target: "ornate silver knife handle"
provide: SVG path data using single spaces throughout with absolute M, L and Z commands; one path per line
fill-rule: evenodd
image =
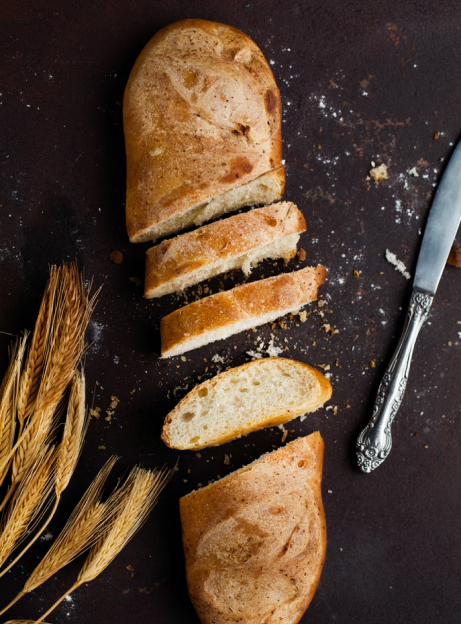
M 388 456 L 392 447 L 391 425 L 399 409 L 402 402 L 408 378 L 411 360 L 416 340 L 420 330 L 428 315 L 433 299 L 432 295 L 413 290 L 406 321 L 399 343 L 379 387 L 372 417 L 369 423 L 362 431 L 358 437 L 356 447 L 358 465 L 363 472 L 369 473 L 380 465 Z

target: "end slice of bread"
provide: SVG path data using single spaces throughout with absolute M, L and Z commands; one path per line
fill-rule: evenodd
M 310 604 L 319 581 L 325 559 L 327 542 L 325 515 L 322 502 L 321 486 L 324 446 L 320 433 L 314 432 L 261 457 L 249 465 L 215 482 L 180 499 L 180 510 L 189 594 L 202 624 L 228 624 L 240 622 L 247 624 L 297 624 Z
M 170 414 L 166 417 L 162 433 L 162 440 L 170 447 L 180 449 L 198 449 L 222 444 L 256 430 L 285 423 L 303 414 L 315 411 L 331 398 L 332 391 L 331 384 L 325 376 L 315 369 L 299 361 L 275 357 L 257 360 L 229 370 L 201 384 L 188 393 Z
M 213 197 L 209 200 L 195 204 L 186 210 L 167 219 L 154 224 L 137 234 L 130 237 L 131 242 L 140 242 L 153 241 L 191 227 L 201 225 L 209 220 L 218 218 L 226 214 L 247 206 L 272 204 L 282 198 L 285 184 L 285 171 L 283 166 L 263 174 L 251 181 L 231 189 Z
M 173 312 L 161 320 L 161 356 L 166 357 L 177 355 L 215 341 L 274 320 L 288 313 L 296 313 L 306 304 L 316 299 L 318 288 L 326 280 L 326 269 L 322 266 L 304 268 L 296 272 L 288 273 L 243 285 L 227 291 L 215 294 L 190 304 Z
M 266 258 L 284 258 L 286 262 L 295 256 L 300 233 L 306 229 L 305 221 L 299 209 L 291 202 L 282 202 L 273 205 L 230 217 L 162 242 L 146 252 L 145 298 L 153 298 L 179 291 L 204 280 L 233 269 L 240 268 L 248 275 L 256 264 Z

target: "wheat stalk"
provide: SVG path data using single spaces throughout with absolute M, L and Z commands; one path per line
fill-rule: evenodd
M 5 623 L 6 624 L 34 624 L 34 621 L 32 620 L 11 620 Z M 47 623 L 42 623 L 45 624 Z
M 52 509 L 47 519 L 29 543 L 0 574 L 0 578 L 10 570 L 45 531 L 55 514 L 63 492 L 68 485 L 76 466 L 82 447 L 88 423 L 87 414 L 85 408 L 85 379 L 83 370 L 74 376 L 68 403 L 66 422 L 62 439 L 57 451 L 56 464 L 54 474 L 55 501 Z
M 38 392 L 46 357 L 46 352 L 51 325 L 54 307 L 59 274 L 56 266 L 50 267 L 50 275 L 41 304 L 28 354 L 27 361 L 22 374 L 18 400 L 18 418 L 21 425 L 23 425 L 25 419 L 32 412 Z
M 5 457 L 7 458 L 13 446 L 16 426 L 16 420 L 17 404 L 19 381 L 22 363 L 24 355 L 27 337 L 27 332 L 22 338 L 16 340 L 11 350 L 10 361 L 1 386 L 0 387 L 0 465 Z M 9 461 L 0 473 L 0 485 L 1 485 L 8 471 Z
M 107 523 L 113 515 L 116 503 L 114 494 L 104 503 L 100 502 L 104 485 L 111 470 L 118 459 L 117 455 L 113 456 L 106 463 L 93 481 L 72 513 L 63 529 L 52 545 L 50 549 L 32 573 L 26 582 L 22 591 L 0 613 L 2 615 L 25 594 L 33 591 L 49 579 L 61 569 L 67 565 L 98 540 Z
M 27 530 L 32 530 L 40 516 L 43 505 L 51 492 L 53 484 L 52 475 L 52 470 L 55 459 L 55 448 L 44 445 L 37 455 L 37 460 L 17 490 L 7 512 L 0 538 L 0 565 L 2 565 L 14 549 L 22 540 Z
M 44 361 L 42 366 L 39 389 L 36 394 L 33 413 L 24 431 L 20 435 L 10 454 L 11 455 L 18 449 L 13 465 L 13 486 L 15 487 L 27 471 L 28 466 L 32 463 L 40 438 L 45 439 L 52 426 L 54 413 L 75 373 L 84 350 L 84 334 L 93 310 L 99 290 L 90 298 L 89 294 L 90 286 L 86 288 L 76 263 L 57 268 L 52 266 L 51 273 L 56 281 L 53 306 L 46 344 L 43 348 Z M 0 463 L 0 472 L 2 472 L 9 458 Z
M 157 501 L 160 493 L 167 483 L 173 472 L 166 469 L 150 471 L 135 467 L 131 472 L 126 482 L 120 491 L 119 504 L 117 514 L 97 543 L 93 546 L 80 572 L 76 582 L 36 623 L 42 622 L 65 598 L 82 584 L 95 579 L 115 558 L 144 523 L 153 507 Z

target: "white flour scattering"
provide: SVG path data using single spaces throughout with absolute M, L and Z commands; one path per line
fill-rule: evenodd
M 265 346 L 265 342 L 261 341 L 258 345 L 256 350 L 250 350 L 245 353 L 254 359 L 258 359 L 262 358 L 264 353 L 271 357 L 277 357 L 283 353 L 284 349 L 280 347 L 275 346 L 274 343 L 275 336 L 271 333 L 271 338 L 266 348 Z
M 407 270 L 403 262 L 398 259 L 395 254 L 386 249 L 385 257 L 388 262 L 394 266 L 396 270 L 400 273 L 407 279 L 411 279 L 411 275 Z

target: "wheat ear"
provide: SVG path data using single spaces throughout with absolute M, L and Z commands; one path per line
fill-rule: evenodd
M 118 513 L 98 542 L 92 548 L 80 572 L 76 582 L 36 623 L 42 622 L 65 598 L 82 584 L 95 579 L 114 559 L 144 523 L 153 507 L 157 501 L 160 493 L 167 483 L 173 472 L 168 469 L 149 471 L 134 467 L 121 491 L 122 494 Z
M 52 470 L 55 459 L 55 449 L 46 445 L 38 453 L 36 462 L 17 490 L 8 510 L 7 510 L 2 532 L 0 536 L 0 566 L 4 563 L 11 553 L 24 538 L 26 530 L 32 530 L 40 516 L 43 505 L 51 492 L 53 487 Z
M 33 409 L 37 395 L 45 362 L 46 352 L 53 314 L 58 278 L 58 271 L 55 265 L 50 268 L 50 275 L 41 304 L 28 354 L 27 360 L 21 378 L 20 388 L 18 400 L 18 418 L 21 425 L 22 426 L 26 417 L 29 416 Z
M 84 341 L 84 334 L 96 302 L 96 299 L 100 289 L 90 298 L 89 294 L 91 285 L 86 288 L 76 263 L 57 268 L 52 266 L 51 271 L 56 271 L 56 289 L 51 322 L 44 354 L 45 361 L 42 370 L 40 383 L 30 420 L 25 429 L 19 436 L 8 457 L 0 461 L 0 475 L 12 456 L 21 445 L 23 447 L 19 454 L 21 461 L 28 456 L 28 442 L 32 438 L 31 433 L 40 422 L 44 427 L 44 420 L 59 404 L 77 368 L 85 348 Z M 15 479 L 24 474 L 18 461 L 16 468 Z
M 17 402 L 19 382 L 22 363 L 26 345 L 27 333 L 21 339 L 17 339 L 11 350 L 9 365 L 0 388 L 0 465 L 4 459 L 8 457 L 13 446 L 16 427 Z M 9 461 L 0 473 L 0 485 L 1 485 L 9 469 Z
M 54 516 L 60 501 L 63 492 L 68 485 L 76 466 L 82 447 L 88 423 L 87 414 L 85 408 L 85 379 L 83 370 L 74 376 L 70 393 L 65 426 L 62 440 L 58 448 L 54 476 L 55 501 L 51 511 L 43 525 L 26 546 L 4 570 L 0 572 L 0 578 L 11 569 L 44 532 Z
M 47 553 L 32 573 L 26 582 L 22 591 L 0 612 L 1 616 L 25 594 L 33 591 L 81 554 L 99 539 L 107 521 L 114 514 L 114 497 L 112 496 L 104 503 L 100 502 L 104 485 L 111 470 L 118 459 L 117 455 L 113 456 L 106 463 L 100 471 L 72 513 L 67 522 Z

